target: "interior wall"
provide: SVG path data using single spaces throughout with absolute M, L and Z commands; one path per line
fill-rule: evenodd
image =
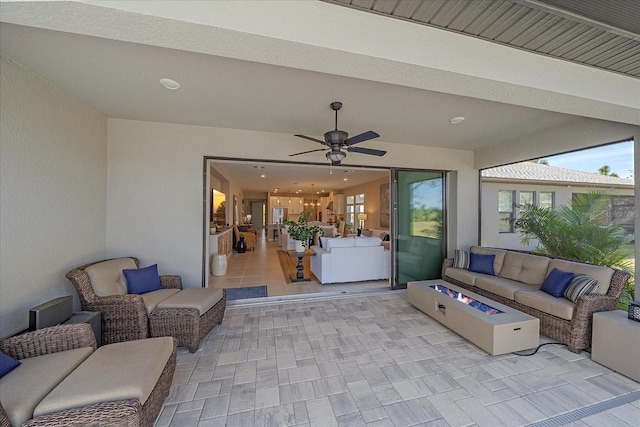
M 365 222 L 365 229 L 387 229 L 390 227 L 380 227 L 380 186 L 383 184 L 389 184 L 389 177 L 387 177 L 356 186 L 348 188 L 343 191 L 346 197 L 359 194 L 364 194 L 365 200 L 365 212 L 367 215 L 367 219 Z M 353 233 L 359 224 L 359 222 L 356 217 Z
M 80 307 L 75 290 L 64 275 L 68 270 L 83 263 L 103 258 L 105 254 L 106 200 L 107 118 L 53 87 L 5 57 L 0 57 L 0 135 L 0 252 L 0 336 L 5 337 L 27 328 L 29 323 L 28 309 L 59 296 L 73 295 L 76 311 Z
M 161 273 L 182 274 L 185 286 L 201 286 L 203 221 L 202 216 L 202 161 L 204 156 L 243 158 L 243 153 L 250 153 L 252 159 L 288 161 L 287 154 L 299 148 L 299 141 L 292 135 L 250 131 L 114 119 L 109 119 L 108 150 L 109 187 L 107 210 L 107 251 L 110 256 L 130 254 L 140 257 L 142 266 L 158 263 Z M 478 171 L 473 169 L 473 152 L 467 151 L 400 145 L 387 146 L 388 152 L 385 157 L 369 159 L 371 166 L 459 170 L 461 185 L 474 188 L 475 192 L 460 191 L 465 206 L 471 206 L 459 212 L 454 222 L 461 226 L 462 245 L 477 238 L 477 189 Z M 240 190 L 231 183 L 229 194 L 239 194 Z M 318 161 L 317 157 L 310 154 L 300 161 Z

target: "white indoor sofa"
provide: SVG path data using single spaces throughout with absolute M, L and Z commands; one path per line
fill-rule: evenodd
M 315 252 L 315 256 L 310 257 L 311 271 L 322 284 L 333 283 L 355 282 L 359 281 L 389 279 L 391 269 L 391 258 L 389 250 L 385 250 L 380 239 L 376 237 L 354 237 L 332 238 L 321 237 L 322 247 L 312 245 L 311 249 Z

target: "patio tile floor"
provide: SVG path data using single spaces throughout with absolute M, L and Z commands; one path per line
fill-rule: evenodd
M 592 361 L 587 351 L 577 355 L 558 345 L 544 345 L 535 355 L 527 357 L 513 354 L 491 356 L 406 303 L 405 291 L 382 291 L 354 296 L 232 306 L 228 308 L 223 321 L 202 342 L 198 351 L 192 354 L 181 347 L 171 389 L 155 426 L 523 426 L 546 422 L 556 425 L 554 417 L 589 408 L 620 396 L 636 400 L 573 418 L 566 426 L 637 426 L 640 413 L 640 384 Z

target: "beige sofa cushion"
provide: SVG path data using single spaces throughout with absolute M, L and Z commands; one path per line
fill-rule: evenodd
M 476 246 L 472 246 L 470 251 L 478 254 L 482 254 L 495 255 L 494 264 L 494 275 L 500 275 L 504 260 L 505 255 L 507 251 L 505 250 Z
M 34 416 L 39 416 L 98 403 L 122 400 L 135 399 L 144 404 L 157 382 L 173 350 L 173 339 L 169 337 L 161 337 L 111 344 L 98 348 L 88 359 L 66 377 L 34 410 Z
M 541 311 L 566 320 L 571 320 L 574 312 L 575 304 L 565 298 L 557 298 L 543 291 L 537 290 L 532 291 L 518 291 L 515 295 L 515 301 L 524 305 Z
M 154 291 L 148 292 L 140 295 L 143 299 L 146 309 L 148 315 L 152 313 L 154 309 L 155 310 L 159 303 L 182 291 L 179 289 L 172 288 L 170 289 L 161 289 Z
M 119 258 L 106 261 L 89 266 L 85 270 L 89 277 L 95 294 L 99 296 L 124 295 L 127 294 L 127 283 L 122 271 L 124 269 L 136 269 L 137 267 L 133 258 Z
M 198 308 L 200 315 L 204 314 L 223 298 L 223 289 L 207 288 L 200 288 L 186 288 L 180 292 L 162 301 L 158 304 L 158 308 Z
M 547 270 L 550 262 L 550 258 L 541 256 L 508 251 L 505 255 L 503 264 L 499 275 L 505 278 L 514 280 L 539 287 L 541 286 L 547 275 Z
M 483 275 L 480 273 L 472 272 L 466 269 L 450 267 L 450 268 L 445 269 L 445 276 L 454 279 L 471 286 L 475 286 L 475 281 L 478 276 Z
M 530 290 L 535 290 L 536 287 L 506 278 L 484 275 L 479 275 L 475 281 L 475 286 L 479 288 L 511 300 L 515 300 L 515 294 L 517 291 Z
M 574 273 L 574 275 L 583 274 L 592 278 L 598 280 L 598 287 L 595 293 L 602 295 L 606 294 L 608 290 L 614 270 L 608 267 L 580 263 L 556 259 L 552 259 L 549 264 L 547 275 L 553 268 L 557 268 L 563 271 L 569 271 Z
M 12 425 L 17 426 L 32 418 L 34 410 L 41 401 L 52 390 L 68 375 L 90 356 L 92 348 L 88 347 L 53 353 L 21 360 L 21 365 L 0 379 L 0 400 L 9 417 Z

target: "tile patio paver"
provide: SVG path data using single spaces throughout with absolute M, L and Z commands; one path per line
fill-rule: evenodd
M 446 329 L 407 303 L 404 291 L 388 291 L 383 293 L 328 299 L 313 299 L 246 306 L 229 307 L 222 324 L 212 330 L 195 354 L 180 348 L 177 368 L 169 395 L 156 423 L 158 427 L 175 426 L 368 426 L 524 426 L 640 390 L 639 384 L 592 361 L 588 353 L 574 354 L 561 346 L 545 346 L 530 358 L 513 354 L 491 356 Z M 640 413 L 640 400 L 574 421 L 571 425 L 583 427 L 601 425 L 602 420 L 623 426 L 631 425 Z

